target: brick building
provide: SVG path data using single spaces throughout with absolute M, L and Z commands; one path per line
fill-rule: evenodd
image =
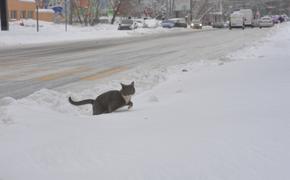
M 9 20 L 11 21 L 15 20 L 28 19 L 36 19 L 36 4 L 34 0 L 8 0 L 8 12 Z M 39 20 L 46 21 L 53 21 L 54 17 L 53 11 L 45 10 L 40 10 L 39 13 Z
M 65 1 L 66 0 L 39 0 L 40 6 L 44 8 L 50 7 L 61 6 L 59 7 L 64 7 Z M 85 8 L 89 6 L 89 0 L 73 0 L 74 3 L 79 7 Z M 67 0 L 68 5 L 72 0 Z
M 82 8 L 87 7 L 89 6 L 89 1 L 87 0 L 79 0 L 79 7 L 84 7 Z

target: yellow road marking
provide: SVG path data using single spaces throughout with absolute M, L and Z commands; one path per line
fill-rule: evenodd
M 18 80 L 25 79 L 25 77 L 31 75 L 31 74 L 41 72 L 47 70 L 47 68 L 35 68 L 33 69 L 29 69 L 17 72 L 11 71 L 13 72 L 7 73 L 5 74 L 0 76 L 0 80 Z
M 18 66 L 17 65 L 19 66 L 20 63 L 23 63 L 21 62 L 0 62 L 0 67 L 3 68 L 3 67 L 6 68 L 12 66 L 16 66 L 14 65 Z
M 120 67 L 116 67 L 104 70 L 96 73 L 96 74 L 88 76 L 81 78 L 81 80 L 87 80 L 87 81 L 91 80 L 95 80 L 110 76 L 116 73 L 124 71 L 128 69 L 127 67 L 119 66 Z
M 66 70 L 60 72 L 52 73 L 35 78 L 36 80 L 43 81 L 55 80 L 61 78 L 80 73 L 93 70 L 91 69 L 93 68 L 83 67 L 77 67 L 79 68 L 75 68 Z M 81 80 L 85 80 L 89 81 L 96 80 L 110 76 L 116 73 L 128 70 L 128 68 L 123 66 L 118 66 L 120 67 L 116 67 L 104 70 L 88 76 L 81 78 Z M 16 79 L 22 76 L 23 78 L 25 75 L 25 73 L 30 73 L 42 71 L 47 69 L 41 68 L 43 69 L 34 69 L 28 70 L 17 75 L 15 74 L 8 75 L 4 75 L 0 76 L 0 80 L 11 80 Z
M 0 80 L 12 80 L 18 77 L 19 76 L 13 75 L 1 75 L 0 78 Z
M 83 72 L 90 70 L 91 70 L 91 68 L 85 67 L 80 67 L 76 68 L 67 70 L 61 72 L 53 73 L 40 77 L 36 78 L 37 80 L 44 81 L 54 80 L 68 76 Z

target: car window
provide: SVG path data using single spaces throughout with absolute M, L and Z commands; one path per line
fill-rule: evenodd
M 127 20 L 122 20 L 121 23 L 124 24 L 133 24 L 133 20 L 129 19 L 125 19 Z
M 166 20 L 162 21 L 162 23 L 175 23 L 173 21 L 169 20 Z

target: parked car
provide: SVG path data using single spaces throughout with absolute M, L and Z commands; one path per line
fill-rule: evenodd
M 230 17 L 229 29 L 236 28 L 240 28 L 244 29 L 245 27 L 244 18 L 243 14 L 242 14 L 239 12 L 235 12 L 231 14 Z
M 213 28 L 225 28 L 229 27 L 229 22 L 228 21 L 226 22 L 221 21 L 219 22 L 213 22 L 212 25 Z
M 202 24 L 200 20 L 192 20 L 191 24 L 190 25 L 191 28 L 196 29 L 202 29 Z
M 137 24 L 131 19 L 124 19 L 123 21 L 122 19 L 118 27 L 118 30 L 132 30 L 137 28 Z
M 187 24 L 184 18 L 176 18 L 172 19 L 169 19 L 175 22 L 174 27 L 180 27 L 187 28 Z
M 171 20 L 164 20 L 161 22 L 161 26 L 164 28 L 173 28 L 175 26 L 175 22 Z
M 186 28 L 187 27 L 187 23 L 186 23 L 185 19 L 181 18 L 174 18 L 172 19 L 164 20 L 161 22 L 161 26 L 164 28 L 169 28 L 178 27 L 182 27 Z
M 289 17 L 285 14 L 282 14 L 284 15 L 280 15 L 284 18 L 285 21 L 289 21 Z
M 246 26 L 253 27 L 253 22 L 254 18 L 253 11 L 250 9 L 240 9 L 239 11 L 242 15 L 243 13 L 244 21 L 244 25 Z
M 144 20 L 142 19 L 134 19 L 134 21 L 136 24 L 137 28 L 144 28 L 145 26 Z
M 259 28 L 266 27 L 271 27 L 275 24 L 274 23 L 271 17 L 269 16 L 266 16 L 262 17 L 259 21 Z
M 280 23 L 285 22 L 285 18 L 281 15 L 282 16 L 278 16 L 280 17 L 278 18 Z
M 279 19 L 279 15 L 273 15 L 272 18 L 273 23 L 276 24 L 280 22 Z

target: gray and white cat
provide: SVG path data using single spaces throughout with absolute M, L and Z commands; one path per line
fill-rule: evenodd
M 133 105 L 131 98 L 135 93 L 134 81 L 131 84 L 127 85 L 121 83 L 122 88 L 120 89 L 122 90 L 114 90 L 108 91 L 98 96 L 95 100 L 93 99 L 87 99 L 79 101 L 73 101 L 71 97 L 69 97 L 69 102 L 74 105 L 79 105 L 92 104 L 93 108 L 93 115 L 97 115 L 105 113 L 110 113 L 121 107 L 125 106 L 129 106 L 128 107 L 129 110 Z

